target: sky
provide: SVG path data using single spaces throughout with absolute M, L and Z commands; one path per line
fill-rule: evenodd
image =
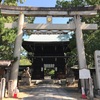
M 56 0 L 25 0 L 27 1 L 22 4 L 19 3 L 18 5 L 20 6 L 24 6 L 37 7 L 55 7 L 56 3 Z M 56 17 L 53 17 L 52 23 L 55 24 L 66 24 L 69 19 L 70 18 L 64 17 L 58 17 L 60 18 Z M 46 22 L 46 17 L 35 17 L 34 23 L 41 23 L 45 24 Z M 29 37 L 26 36 L 23 37 L 26 41 Z M 57 40 L 58 36 L 56 36 L 55 39 L 56 40 L 58 41 L 58 38 Z M 47 37 L 46 36 L 44 40 L 46 40 Z M 42 40 L 38 37 L 38 42 L 39 40 L 39 39 Z M 63 41 L 67 40 L 68 39 L 64 39 Z M 64 36 L 67 37 L 67 36 L 68 35 Z M 61 35 L 60 38 L 62 38 Z M 59 11 L 59 13 L 60 13 L 60 12 Z M 34 37 L 35 37 L 35 36 L 34 35 Z M 61 39 L 61 41 L 62 41 L 62 40 Z
M 56 3 L 56 0 L 25 0 L 27 1 L 22 4 L 19 3 L 18 5 L 21 6 L 25 6 L 38 7 L 55 7 Z M 68 18 L 64 18 L 58 17 L 60 18 L 55 17 L 54 19 L 53 17 L 53 22 L 52 23 L 56 24 L 54 23 L 62 24 L 66 24 L 66 23 L 68 20 Z M 46 23 L 46 18 L 42 17 L 36 17 L 34 23 Z
M 18 4 L 22 6 L 25 5 L 23 6 L 28 6 L 41 7 L 55 7 L 56 1 L 57 0 L 25 0 L 27 1 L 23 3 L 25 4 Z

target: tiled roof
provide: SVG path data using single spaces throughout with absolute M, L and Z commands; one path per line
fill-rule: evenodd
M 11 60 L 0 60 L 0 66 L 10 66 L 12 62 Z

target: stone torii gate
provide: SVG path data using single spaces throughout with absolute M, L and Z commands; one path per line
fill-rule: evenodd
M 11 79 L 14 80 L 14 89 L 17 85 L 17 81 L 19 65 L 20 56 L 20 52 L 22 41 L 23 30 L 32 30 L 30 29 L 39 30 L 70 30 L 75 31 L 76 35 L 76 39 L 78 55 L 79 65 L 80 69 L 84 68 L 88 68 L 87 67 L 86 61 L 84 48 L 83 37 L 82 30 L 96 30 L 97 28 L 97 24 L 86 24 L 85 22 L 81 22 L 81 20 L 80 16 L 93 16 L 97 14 L 97 9 L 96 11 L 95 7 L 80 7 L 74 8 L 76 7 L 68 8 L 61 8 L 45 7 L 47 8 L 41 7 L 27 7 L 9 6 L 4 6 L 0 5 L 1 13 L 2 15 L 7 16 L 5 15 L 15 16 L 19 16 L 19 18 L 18 22 L 12 23 L 5 23 L 5 28 L 12 28 L 17 27 L 18 29 L 16 40 L 15 42 L 14 57 L 18 57 L 18 59 L 13 65 L 11 73 Z M 47 17 L 47 23 L 45 24 L 32 24 L 24 23 L 24 16 L 30 16 L 34 17 L 38 16 L 43 17 Z M 73 21 L 68 24 L 52 24 L 52 17 L 73 17 L 74 19 Z M 84 85 L 83 82 L 82 85 Z

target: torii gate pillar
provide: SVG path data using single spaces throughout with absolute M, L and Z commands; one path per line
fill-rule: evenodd
M 24 23 L 24 15 L 21 11 L 19 15 L 18 26 L 18 32 L 16 38 L 14 50 L 14 57 L 17 57 L 17 61 L 13 63 L 13 65 L 11 71 L 11 80 L 15 81 L 14 82 L 14 86 L 13 87 L 14 89 L 17 85 L 17 81 L 19 68 L 20 54 L 21 47 L 22 43 L 23 29 Z
M 79 65 L 79 69 L 87 68 L 86 60 L 84 47 L 83 34 L 82 35 L 81 22 L 80 15 L 76 15 L 74 18 L 74 19 L 76 30 L 75 29 L 76 33 L 75 31 L 76 37 L 77 49 L 78 57 Z M 85 86 L 84 81 L 85 80 L 81 80 L 81 85 L 84 86 Z

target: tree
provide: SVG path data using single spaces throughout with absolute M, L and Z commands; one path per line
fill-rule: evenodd
M 83 31 L 83 35 L 85 48 L 85 52 L 87 61 L 88 67 L 93 67 L 94 65 L 94 52 L 95 50 L 99 50 L 100 48 L 100 38 L 99 40 L 100 36 L 100 13 L 99 11 L 97 15 L 90 18 L 85 17 L 81 17 L 81 21 L 83 22 L 90 23 L 94 23 L 98 24 L 98 30 L 92 31 Z M 86 6 L 98 5 L 100 4 L 100 0 L 74 0 L 68 1 L 64 0 L 60 1 L 62 0 L 57 0 L 56 8 L 57 7 L 68 7 L 66 8 L 70 7 L 74 7 L 83 6 L 81 7 Z M 68 66 L 72 66 L 74 64 L 78 64 L 78 60 L 74 59 L 78 57 L 76 56 L 76 57 L 74 56 L 73 58 L 73 54 L 75 55 L 77 55 L 76 45 L 75 42 L 76 42 L 75 37 L 75 31 L 73 35 L 72 33 L 72 38 L 70 40 L 69 47 L 71 51 L 72 52 L 68 52 L 67 55 L 71 54 L 70 55 L 70 56 L 67 63 Z
M 15 20 L 19 18 L 15 17 L 7 16 L 6 17 L 1 15 L 0 13 L 0 59 L 7 60 L 14 60 L 13 56 L 14 48 L 14 44 L 16 36 L 17 30 L 16 28 L 12 29 L 10 29 L 4 28 L 4 23 L 11 23 L 15 21 Z M 1 3 L 4 5 L 12 5 L 16 6 L 17 4 L 16 0 L 3 0 L 5 1 Z
M 22 3 L 26 1 L 27 0 L 0 0 L 0 2 L 4 3 L 4 2 L 8 3 L 12 2 L 10 3 L 15 3 L 19 2 Z
M 4 18 L 6 17 L 1 16 L 0 19 L 0 56 L 1 54 L 0 59 L 13 59 L 13 52 L 14 44 L 13 44 L 15 40 L 17 29 L 5 29 L 4 27 L 4 23 L 7 22 L 12 22 L 14 18 L 8 17 Z

